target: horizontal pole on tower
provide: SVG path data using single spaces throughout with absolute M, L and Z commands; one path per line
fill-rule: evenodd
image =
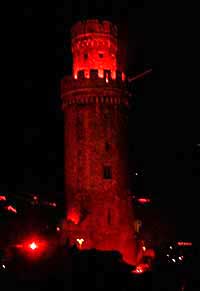
M 144 72 L 139 74 L 135 76 L 130 78 L 129 76 L 128 80 L 130 82 L 131 82 L 135 80 L 139 79 L 152 72 L 152 69 L 149 69 L 145 71 Z

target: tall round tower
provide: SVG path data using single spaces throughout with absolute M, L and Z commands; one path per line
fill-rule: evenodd
M 65 119 L 65 190 L 67 202 L 67 209 L 65 229 L 71 243 L 78 243 L 83 249 L 94 248 L 101 250 L 117 250 L 122 254 L 125 261 L 134 264 L 135 250 L 133 226 L 134 222 L 132 204 L 128 196 L 127 137 L 127 107 L 128 103 L 125 74 L 118 69 L 124 66 L 119 66 L 118 62 L 117 27 L 108 21 L 88 20 L 74 24 L 71 31 L 72 38 L 71 47 L 73 58 L 73 76 L 63 78 L 61 86 L 61 94 Z

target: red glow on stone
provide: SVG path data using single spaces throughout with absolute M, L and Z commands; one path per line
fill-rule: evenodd
M 80 215 L 77 211 L 73 209 L 73 210 L 70 211 L 67 216 L 67 220 L 73 222 L 74 224 L 78 224 L 80 220 Z
M 114 81 L 116 78 L 116 71 L 111 71 L 111 77 Z
M 90 78 L 90 74 L 88 70 L 87 69 L 84 73 L 85 78 L 89 79 Z
M 104 76 L 104 74 L 103 69 L 98 69 L 98 76 L 99 78 L 103 78 Z

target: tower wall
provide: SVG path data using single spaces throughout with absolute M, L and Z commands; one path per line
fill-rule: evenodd
M 123 72 L 118 72 L 116 65 L 116 53 L 117 49 L 116 42 L 117 31 L 115 26 L 108 22 L 101 23 L 96 20 L 76 23 L 72 30 L 73 76 L 64 78 L 61 85 L 63 108 L 65 115 L 65 188 L 67 200 L 67 211 L 65 229 L 72 243 L 76 243 L 77 239 L 84 239 L 82 248 L 95 248 L 103 250 L 119 250 L 127 262 L 134 263 L 135 248 L 134 250 L 133 215 L 131 202 L 128 197 L 127 136 L 127 111 L 128 101 L 126 87 Z M 93 65 L 88 56 L 88 61 L 79 62 L 77 56 L 78 49 L 76 46 L 78 42 L 80 47 L 84 48 L 80 50 L 81 55 L 85 50 L 85 39 L 98 43 L 99 39 L 111 40 L 111 46 L 104 46 L 104 53 L 110 59 L 115 52 L 115 59 L 113 63 L 104 61 L 101 68 L 102 76 L 99 72 L 99 65 Z M 88 53 L 98 55 L 98 46 L 94 45 Z

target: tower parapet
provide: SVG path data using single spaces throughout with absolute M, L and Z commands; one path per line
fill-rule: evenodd
M 104 71 L 104 78 L 99 78 L 97 70 L 90 70 L 90 78 L 85 78 L 84 71 L 80 71 L 76 79 L 70 76 L 66 76 L 62 81 L 61 86 L 61 97 L 63 101 L 63 110 L 66 105 L 77 104 L 85 104 L 98 103 L 118 105 L 120 104 L 128 107 L 128 93 L 126 90 L 126 83 L 123 79 L 123 75 L 121 72 L 117 72 L 116 79 L 113 80 L 111 77 L 110 71 Z

